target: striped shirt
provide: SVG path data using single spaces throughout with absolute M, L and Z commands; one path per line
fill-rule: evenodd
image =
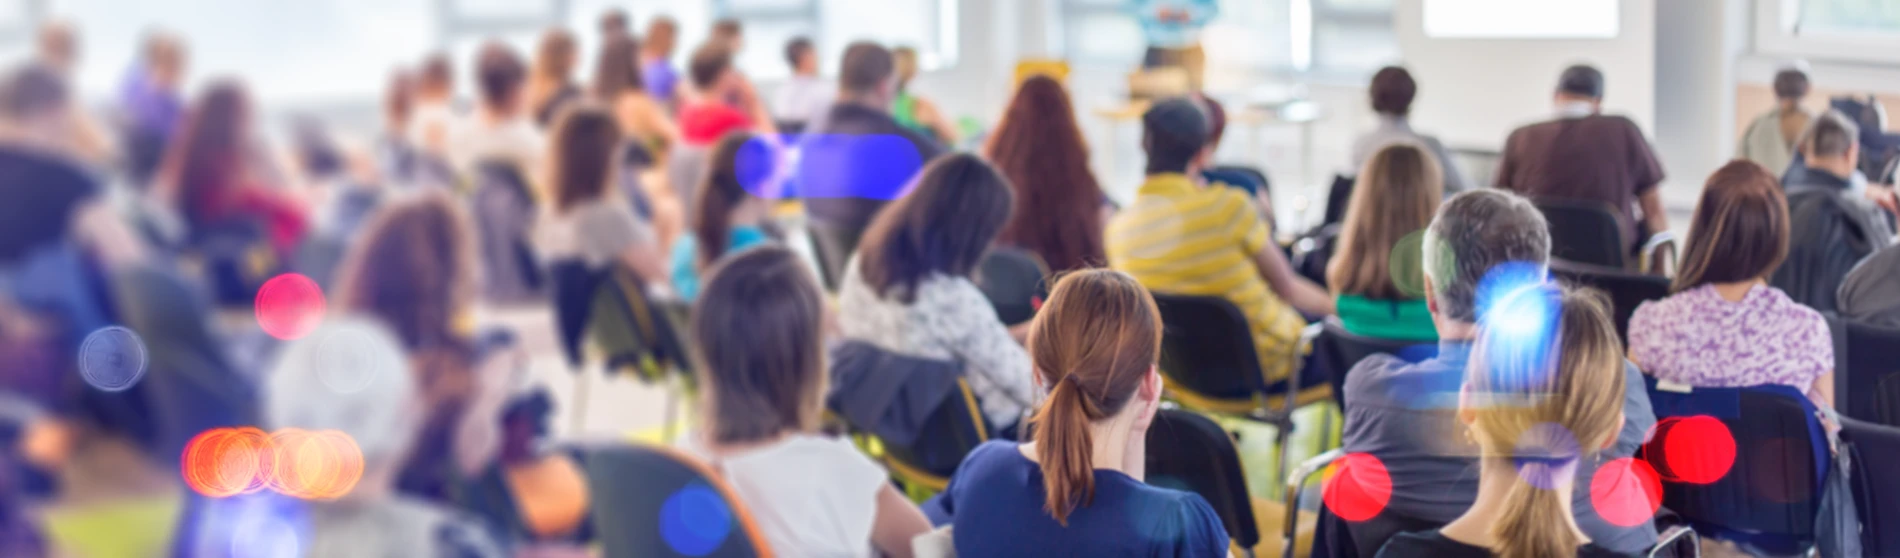
M 1304 323 L 1300 315 L 1272 292 L 1254 264 L 1254 256 L 1271 245 L 1268 228 L 1244 192 L 1232 188 L 1198 185 L 1182 174 L 1153 175 L 1139 189 L 1134 203 L 1116 216 L 1107 227 L 1106 248 L 1110 267 L 1130 274 L 1151 291 L 1182 295 L 1221 296 L 1237 306 L 1248 319 L 1260 365 L 1270 383 L 1288 374 L 1290 351 L 1295 350 Z

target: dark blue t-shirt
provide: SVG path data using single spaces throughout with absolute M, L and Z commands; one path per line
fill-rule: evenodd
M 954 545 L 958 556 L 1098 556 L 1227 557 L 1230 541 L 1218 516 L 1200 495 L 1147 485 L 1115 470 L 1095 470 L 1093 500 L 1071 511 L 1065 528 L 1044 509 L 1045 495 L 1040 467 L 1022 455 L 1014 442 L 994 441 L 981 445 L 964 460 L 937 504 L 952 518 Z

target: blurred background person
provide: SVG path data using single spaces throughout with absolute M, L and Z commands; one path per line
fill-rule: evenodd
M 1417 84 L 1409 72 L 1401 67 L 1389 66 L 1379 70 L 1372 78 L 1368 90 L 1372 108 L 1379 118 L 1379 126 L 1358 136 L 1353 143 L 1349 171 L 1358 172 L 1377 150 L 1389 144 L 1404 142 L 1414 143 L 1427 149 L 1440 166 L 1444 194 L 1455 194 L 1471 187 L 1458 170 L 1448 151 L 1437 138 L 1414 131 L 1408 121 L 1411 106 L 1417 94 Z
M 564 29 L 554 28 L 544 32 L 537 47 L 535 58 L 523 96 L 525 105 L 532 113 L 536 124 L 544 128 L 550 125 L 559 111 L 582 97 L 581 88 L 574 82 L 572 74 L 578 62 L 578 48 L 574 35 Z
M 142 188 L 148 185 L 159 168 L 161 160 L 170 149 L 168 144 L 185 115 L 184 86 L 187 54 L 182 40 L 166 32 L 154 32 L 145 39 L 138 62 L 133 67 L 120 90 L 119 101 L 123 129 L 121 143 L 126 154 L 127 175 L 132 184 Z
M 738 19 L 730 18 L 723 18 L 713 23 L 709 42 L 722 45 L 728 50 L 736 54 L 744 51 L 744 42 L 743 25 Z
M 673 65 L 672 59 L 678 40 L 678 23 L 670 17 L 658 16 L 649 22 L 646 33 L 641 39 L 641 53 L 642 81 L 646 84 L 651 95 L 663 105 L 675 108 L 681 85 L 678 72 Z
M 1803 70 L 1797 67 L 1778 70 L 1773 79 L 1773 89 L 1776 99 L 1775 107 L 1750 121 L 1737 145 L 1736 157 L 1760 164 L 1777 177 L 1787 172 L 1793 162 L 1799 139 L 1815 115 L 1801 105 L 1811 89 L 1809 78 Z
M 632 271 L 648 285 L 664 285 L 667 277 L 660 243 L 651 225 L 635 215 L 631 202 L 616 188 L 618 146 L 623 139 L 613 117 L 596 105 L 583 105 L 570 110 L 556 125 L 546 156 L 551 166 L 547 179 L 550 210 L 542 215 L 533 234 L 540 257 L 549 261 L 576 259 L 594 268 L 619 267 Z
M 817 50 L 810 38 L 800 36 L 786 43 L 784 56 L 793 73 L 776 91 L 772 105 L 772 113 L 777 121 L 788 127 L 788 134 L 801 131 L 822 115 L 830 105 L 835 94 L 835 84 L 821 77 Z
M 1893 243 L 1895 232 L 1887 214 L 1865 194 L 1868 187 L 1857 169 L 1861 159 L 1860 128 L 1837 110 L 1818 115 L 1800 140 L 1801 161 L 1780 180 L 1790 215 L 1790 242 L 1785 262 L 1774 270 L 1769 282 L 1796 302 L 1822 312 L 1837 312 L 1837 290 L 1855 265 L 1881 248 Z
M 630 140 L 638 143 L 661 160 L 670 147 L 679 141 L 679 132 L 667 110 L 645 87 L 638 61 L 639 45 L 631 36 L 608 38 L 602 45 L 592 83 L 594 99 L 611 110 L 622 130 Z
M 682 140 L 688 145 L 709 146 L 732 131 L 747 130 L 770 135 L 776 133 L 769 111 L 750 82 L 743 76 L 735 65 L 734 52 L 720 42 L 711 42 L 694 53 L 689 68 L 690 83 L 696 93 L 693 99 L 682 102 L 679 108 L 679 123 Z
M 542 132 L 536 128 L 525 105 L 524 90 L 528 70 L 519 54 L 505 43 L 490 41 L 482 46 L 475 60 L 475 78 L 480 101 L 477 111 L 453 130 L 449 142 L 449 159 L 458 171 L 466 176 L 474 175 L 479 164 L 499 162 L 510 165 L 525 178 L 531 181 L 541 173 L 546 142 Z
M 911 92 L 910 85 L 920 70 L 918 54 L 914 48 L 905 46 L 891 49 L 896 73 L 896 95 L 893 101 L 891 113 L 899 124 L 925 134 L 942 145 L 955 145 L 959 139 L 957 130 L 949 118 L 940 111 L 934 102 Z
M 694 205 L 697 215 L 693 220 L 693 230 L 679 237 L 672 245 L 670 273 L 675 294 L 683 300 L 692 301 L 697 297 L 702 276 L 725 256 L 771 241 L 774 235 L 767 230 L 772 208 L 769 200 L 751 194 L 741 175 L 741 160 L 772 156 L 770 145 L 752 134 L 734 131 L 721 139 L 712 152 L 704 183 L 697 188 L 699 198 Z M 751 184 L 751 188 L 760 188 L 761 184 Z
M 1038 75 L 1023 81 L 995 130 L 990 134 L 982 154 L 1003 174 L 1014 191 L 1014 210 L 998 237 L 998 242 L 1023 248 L 1039 256 L 1052 272 L 1060 272 L 1107 265 L 1103 237 L 1104 226 L 1113 210 L 1090 169 L 1088 146 L 1078 125 L 1068 91 L 1053 78 Z
M 1175 67 L 1183 68 L 1188 74 L 1190 91 L 1199 91 L 1203 82 L 1205 56 L 1200 41 L 1200 33 L 1208 23 L 1220 15 L 1220 3 L 1216 0 L 1126 0 L 1126 9 L 1138 22 L 1147 45 L 1143 60 L 1143 69 Z
M 0 84 L 0 178 L 0 197 L 8 201 L 0 205 L 0 268 L 13 265 L 41 250 L 71 239 L 111 268 L 144 258 L 143 244 L 108 203 L 106 185 L 98 178 L 99 164 L 86 158 L 86 147 L 74 137 L 83 132 L 71 126 L 77 109 L 70 86 L 59 73 L 46 66 L 31 63 L 8 74 Z
M 413 98 L 413 115 L 408 133 L 409 142 L 437 157 L 446 157 L 451 130 L 458 126 L 461 114 L 455 103 L 455 74 L 453 64 L 445 53 L 436 53 L 425 58 L 417 72 L 415 91 Z
M 603 42 L 619 37 L 632 37 L 630 19 L 625 10 L 618 8 L 610 8 L 602 13 L 599 20 L 598 27 L 600 38 Z
M 920 161 L 927 163 L 944 152 L 944 147 L 926 135 L 901 125 L 893 118 L 892 109 L 896 95 L 896 65 L 891 51 L 873 42 L 860 41 L 848 45 L 844 51 L 839 72 L 837 97 L 824 116 L 806 131 L 810 135 L 828 134 L 853 136 L 894 135 L 903 137 L 916 149 Z M 827 186 L 835 188 L 828 194 L 805 200 L 807 212 L 811 219 L 846 232 L 848 237 L 857 238 L 895 194 L 898 185 L 876 184 L 846 181 L 842 184 Z M 846 153 L 818 154 L 839 157 L 842 165 L 863 164 L 863 154 Z M 808 145 L 805 157 L 810 160 L 814 155 Z
M 268 167 L 268 149 L 254 133 L 255 110 L 248 91 L 236 81 L 218 80 L 209 86 L 192 107 L 190 117 L 173 139 L 153 190 L 159 198 L 185 226 L 185 242 L 190 243 L 206 232 L 244 223 L 259 226 L 280 257 L 288 259 L 310 229 L 307 206 L 294 192 L 297 186 L 279 181 L 281 174 Z
M 1408 246 L 1400 241 L 1409 235 L 1422 235 L 1437 209 L 1443 194 L 1439 164 L 1424 147 L 1411 143 L 1389 144 L 1372 154 L 1358 174 L 1335 250 L 1327 268 L 1327 283 L 1336 297 L 1336 309 L 1342 325 L 1353 334 L 1387 339 L 1430 342 L 1438 338 L 1423 291 L 1408 292 L 1398 286 L 1403 282 L 1423 281 L 1421 277 L 1396 277 L 1405 261 L 1417 263 L 1419 245 Z M 1409 254 L 1394 254 L 1403 247 L 1414 251 Z

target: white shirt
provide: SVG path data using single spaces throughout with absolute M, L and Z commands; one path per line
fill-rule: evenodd
M 477 116 L 463 121 L 452 129 L 448 142 L 448 158 L 456 170 L 466 176 L 474 173 L 478 164 L 489 160 L 501 160 L 511 162 L 531 181 L 540 175 L 542 168 L 540 164 L 546 149 L 545 138 L 529 119 L 524 116 L 494 123 L 483 117 Z
M 775 92 L 772 107 L 773 116 L 781 121 L 809 123 L 820 117 L 831 105 L 835 96 L 833 83 L 818 76 L 806 76 L 794 75 Z
M 776 555 L 817 558 L 873 556 L 871 535 L 877 511 L 877 494 L 888 481 L 888 474 L 847 440 L 795 433 L 774 444 L 734 454 L 714 455 L 702 445 L 700 436 L 690 434 L 680 443 L 680 449 L 708 463 L 731 486 Z

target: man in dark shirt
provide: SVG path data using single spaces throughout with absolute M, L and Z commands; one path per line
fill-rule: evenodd
M 16 263 L 33 251 L 69 239 L 84 212 L 95 205 L 103 190 L 98 180 L 68 157 L 73 131 L 68 118 L 70 93 L 62 76 L 48 66 L 30 65 L 7 76 L 0 88 L 0 201 L 0 254 L 0 268 Z
M 1837 311 L 1837 290 L 1857 263 L 1893 241 L 1894 232 L 1880 209 L 1852 184 L 1859 160 L 1858 126 L 1836 111 L 1816 117 L 1801 139 L 1798 171 L 1788 173 L 1783 181 L 1789 207 L 1791 237 L 1788 257 L 1772 276 L 1771 283 L 1795 301 L 1823 312 Z
M 895 65 L 891 51 L 874 43 L 860 42 L 851 44 L 844 53 L 837 100 L 809 129 L 802 144 L 800 186 L 810 218 L 845 231 L 861 232 L 886 203 L 900 196 L 905 183 L 926 163 L 944 151 L 932 141 L 898 124 L 891 115 L 891 107 L 896 94 Z
M 1665 175 L 1655 153 L 1636 125 L 1625 117 L 1601 115 L 1601 104 L 1605 85 L 1602 72 L 1585 64 L 1566 68 L 1554 96 L 1558 118 L 1518 128 L 1508 137 L 1495 186 L 1537 199 L 1603 202 L 1614 208 L 1623 236 L 1632 252 L 1652 233 L 1669 230 L 1657 188 Z M 1640 209 L 1643 224 L 1639 228 L 1634 215 Z
M 1462 438 L 1464 425 L 1457 416 L 1467 366 L 1478 329 L 1480 283 L 1504 264 L 1530 264 L 1543 274 L 1551 247 L 1545 219 L 1526 199 L 1498 190 L 1471 190 L 1446 199 L 1426 233 L 1424 255 L 1426 296 L 1441 343 L 1436 358 L 1413 364 L 1382 353 L 1365 359 L 1348 372 L 1343 392 L 1346 414 L 1343 444 L 1346 452 L 1371 454 L 1387 467 L 1391 484 L 1390 500 L 1379 517 L 1349 526 L 1361 555 L 1370 557 L 1396 532 L 1443 524 L 1459 517 L 1477 499 L 1479 448 Z M 1605 521 L 1593 506 L 1591 485 L 1600 462 L 1632 455 L 1656 421 L 1639 370 L 1626 363 L 1624 422 L 1613 445 L 1599 456 L 1584 456 L 1577 468 L 1577 479 L 1572 495 L 1577 524 L 1597 545 L 1623 552 L 1639 552 L 1654 544 L 1658 536 L 1651 522 L 1623 528 Z

